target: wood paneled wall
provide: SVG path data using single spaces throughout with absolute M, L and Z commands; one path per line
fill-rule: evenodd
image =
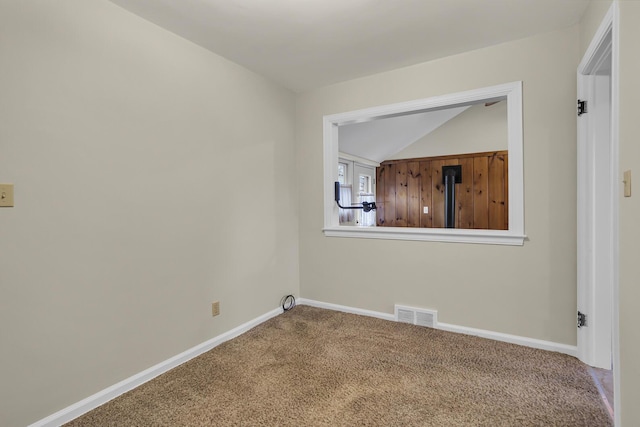
M 444 187 L 442 175 L 442 165 L 462 165 L 462 183 L 456 185 L 456 228 L 508 230 L 508 156 L 507 151 L 499 151 L 435 157 L 384 161 L 376 170 L 377 179 L 376 184 L 377 226 L 444 228 Z M 422 213 L 425 206 L 429 208 L 429 214 Z

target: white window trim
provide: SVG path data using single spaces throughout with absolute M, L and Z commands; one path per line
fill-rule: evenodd
M 363 165 L 364 166 L 368 166 L 379 167 L 380 163 L 376 162 L 346 153 L 342 152 L 339 152 L 339 158 L 342 159 L 352 161 L 357 164 Z
M 523 245 L 526 237 L 524 230 L 524 192 L 523 159 L 522 90 L 522 81 L 418 100 L 323 116 L 324 170 L 324 235 L 330 237 L 373 238 L 377 239 L 408 240 L 509 245 Z M 460 106 L 506 98 L 507 103 L 509 169 L 508 173 L 509 185 L 509 230 L 484 230 L 429 228 L 385 227 L 362 227 L 342 226 L 338 225 L 338 209 L 334 199 L 334 183 L 337 179 L 338 145 L 338 126 L 348 124 L 374 120 L 415 112 L 420 112 L 447 107 Z

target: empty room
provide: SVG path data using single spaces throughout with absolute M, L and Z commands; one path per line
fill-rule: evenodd
M 0 0 L 0 426 L 114 425 L 379 426 L 640 426 L 640 334 L 635 324 L 640 303 L 640 205 L 631 180 L 640 168 L 640 128 L 634 96 L 640 95 L 640 2 L 629 0 L 270 0 Z

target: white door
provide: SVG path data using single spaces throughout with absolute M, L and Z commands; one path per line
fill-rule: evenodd
M 586 102 L 585 112 L 578 117 L 578 168 L 577 187 L 578 193 L 577 220 L 578 224 L 577 237 L 577 311 L 586 316 L 586 323 L 578 328 L 578 358 L 589 365 L 606 369 L 612 369 L 612 349 L 614 309 L 614 285 L 617 279 L 617 241 L 618 167 L 617 150 L 613 142 L 612 111 L 612 31 L 610 26 L 592 44 L 593 48 L 588 51 L 578 70 L 578 98 Z

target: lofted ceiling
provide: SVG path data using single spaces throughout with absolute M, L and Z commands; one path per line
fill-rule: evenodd
M 330 84 L 415 64 L 570 26 L 578 22 L 587 5 L 587 0 L 110 0 L 131 12 L 203 47 L 268 78 L 296 92 L 302 92 Z
M 419 139 L 435 130 L 470 107 L 471 106 L 463 106 L 419 113 L 402 115 L 383 119 L 345 125 L 339 127 L 339 151 L 345 153 L 378 163 L 388 159 L 395 154 L 408 147 Z

